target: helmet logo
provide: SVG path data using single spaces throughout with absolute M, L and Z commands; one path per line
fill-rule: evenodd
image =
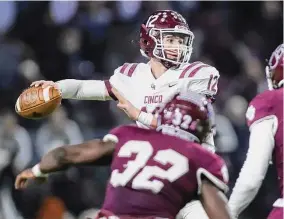
M 186 27 L 181 25 L 177 25 L 176 24 L 175 29 L 179 30 L 183 30 L 187 31 L 189 29 Z
M 248 107 L 246 114 L 246 118 L 250 121 L 252 121 L 254 119 L 255 115 L 255 107 L 252 105 Z

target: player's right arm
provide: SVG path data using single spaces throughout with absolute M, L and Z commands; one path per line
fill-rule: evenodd
M 267 121 L 262 121 L 256 124 L 251 128 L 251 132 L 249 142 L 249 148 L 247 153 L 246 158 L 232 193 L 229 200 L 229 206 L 231 210 L 234 217 L 237 218 L 240 213 L 248 206 L 255 197 L 259 189 L 266 174 L 274 147 L 273 121 L 274 120 L 265 120 Z
M 73 165 L 84 164 L 95 164 L 97 165 L 110 164 L 112 159 L 112 153 L 114 152 L 115 146 L 118 141 L 117 137 L 111 134 L 107 134 L 102 140 L 97 139 L 86 142 L 81 144 L 73 145 L 67 145 L 59 147 L 51 151 L 44 155 L 40 162 L 31 169 L 27 169 L 22 172 L 17 176 L 15 184 L 15 189 L 21 189 L 27 187 L 27 181 L 30 179 L 40 178 L 47 177 L 49 173 L 52 173 L 58 171 L 63 170 Z
M 112 86 L 115 86 L 121 93 L 125 94 L 124 88 L 128 87 L 127 84 L 131 81 L 124 78 L 128 78 L 126 73 L 129 72 L 131 69 L 123 67 L 127 64 L 123 64 L 125 65 L 119 67 L 115 69 L 114 73 L 109 80 L 86 80 L 66 79 L 55 82 L 42 80 L 33 82 L 30 86 L 42 86 L 43 88 L 49 86 L 53 86 L 58 89 L 59 89 L 64 100 L 65 99 L 90 100 L 98 100 L 102 101 L 111 100 L 118 100 L 112 92 Z
M 65 99 L 89 100 L 100 100 L 104 101 L 107 100 L 111 100 L 112 98 L 108 91 L 108 86 L 111 86 L 110 85 L 109 81 L 95 80 L 83 80 L 69 79 L 66 79 L 55 82 L 51 81 L 46 81 L 42 80 L 33 82 L 30 86 L 42 86 L 43 88 L 49 86 L 53 86 L 58 89 L 59 89 L 64 100 Z
M 148 127 L 156 127 L 157 121 L 151 113 L 147 113 L 143 112 L 134 106 L 127 98 L 130 93 L 129 90 L 129 83 L 132 83 L 131 77 L 138 65 L 139 64 L 134 63 L 130 64 L 126 62 L 124 65 L 119 67 L 114 71 L 114 75 L 108 80 L 104 81 L 96 80 L 83 80 L 67 79 L 55 82 L 51 81 L 46 81 L 42 80 L 33 82 L 30 86 L 41 86 L 44 88 L 48 86 L 53 86 L 60 90 L 63 99 L 91 100 L 100 100 L 104 101 L 113 99 L 114 100 L 119 100 L 118 107 L 126 113 L 130 119 L 141 122 Z

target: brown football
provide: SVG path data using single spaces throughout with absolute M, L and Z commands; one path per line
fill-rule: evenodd
M 47 116 L 53 112 L 60 104 L 62 99 L 62 97 L 59 91 L 53 87 L 49 86 L 45 88 L 39 87 L 30 87 L 22 92 L 18 98 L 15 105 L 15 111 L 21 116 L 28 119 L 41 119 Z

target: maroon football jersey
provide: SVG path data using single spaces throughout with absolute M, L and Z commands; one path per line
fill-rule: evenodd
M 246 117 L 247 117 L 247 122 L 249 127 L 254 123 L 267 117 L 273 116 L 277 118 L 278 124 L 276 133 L 274 137 L 275 143 L 273 154 L 273 161 L 276 166 L 278 175 L 278 181 L 282 197 L 283 195 L 283 88 L 275 90 L 268 90 L 256 96 L 251 102 L 248 109 Z
M 119 141 L 116 146 L 111 167 L 112 171 L 103 205 L 103 209 L 109 211 L 118 216 L 129 215 L 134 217 L 153 216 L 167 218 L 174 218 L 181 208 L 192 199 L 197 198 L 198 190 L 201 183 L 201 175 L 204 174 L 218 187 L 222 190 L 226 190 L 226 185 L 228 178 L 227 169 L 222 159 L 204 149 L 198 144 L 186 141 L 175 137 L 162 134 L 153 130 L 143 129 L 133 126 L 122 126 L 111 131 L 110 134 L 115 135 Z

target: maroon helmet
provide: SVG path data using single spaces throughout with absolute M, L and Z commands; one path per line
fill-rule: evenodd
M 171 10 L 160 10 L 150 15 L 148 19 L 141 25 L 140 32 L 140 50 L 143 56 L 150 58 L 154 57 L 160 60 L 163 65 L 167 68 L 178 67 L 184 63 L 188 63 L 191 56 L 192 50 L 192 43 L 194 38 L 194 34 L 190 30 L 186 21 L 183 16 L 176 12 Z M 171 46 L 165 44 L 164 39 L 168 36 L 172 36 L 179 37 L 181 40 L 180 44 Z
M 277 89 L 278 88 L 282 87 L 284 82 L 283 79 L 283 74 L 284 54 L 284 44 L 282 44 L 278 46 L 272 54 L 266 67 L 266 75 L 268 83 L 269 90 Z
M 167 103 L 162 107 L 155 112 L 158 114 L 158 122 L 157 131 L 160 131 L 165 134 L 172 135 L 188 140 L 197 142 L 202 143 L 211 130 L 213 126 L 214 122 L 214 112 L 212 106 L 204 96 L 194 92 L 188 91 L 179 93 Z

